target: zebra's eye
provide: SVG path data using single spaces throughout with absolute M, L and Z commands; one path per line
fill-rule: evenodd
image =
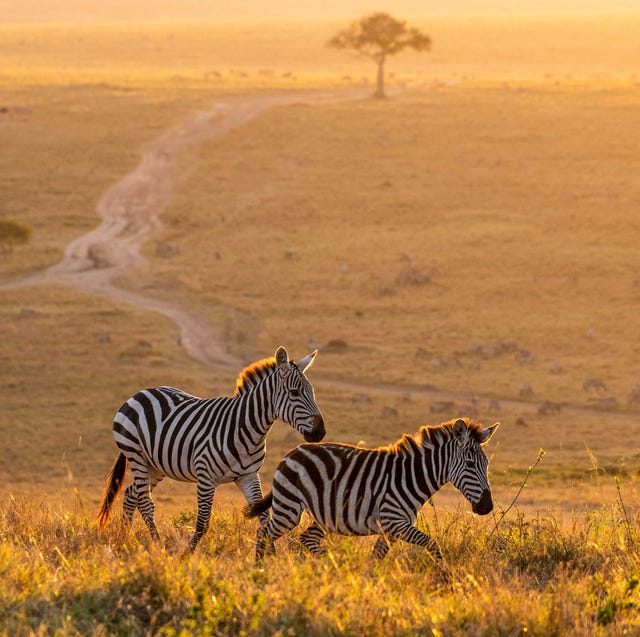
M 295 389 L 290 389 L 289 392 L 290 396 L 295 397 L 299 397 L 300 395 L 300 394 L 299 390 Z
M 474 468 L 475 464 L 473 460 L 471 459 L 466 459 L 465 462 L 467 468 Z

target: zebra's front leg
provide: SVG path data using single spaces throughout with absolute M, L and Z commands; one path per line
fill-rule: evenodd
M 256 546 L 256 552 L 258 562 L 262 559 L 265 553 L 271 555 L 275 554 L 275 543 L 265 535 L 266 526 L 271 521 L 271 515 L 269 509 L 258 516 L 260 527 L 257 533 Z M 256 473 L 236 480 L 236 484 L 242 491 L 248 504 L 252 504 L 257 501 L 262 499 L 263 495 L 259 474 Z
M 263 493 L 259 474 L 255 473 L 238 479 L 234 482 L 241 490 L 248 504 L 250 505 L 263 498 Z M 265 526 L 271 517 L 270 512 L 267 510 L 259 515 L 258 519 L 262 527 Z
M 198 509 L 195 532 L 189 543 L 189 550 L 193 552 L 203 535 L 207 532 L 209 525 L 211 515 L 212 503 L 216 485 L 201 481 L 197 482 L 197 505 Z
M 437 560 L 442 560 L 442 555 L 438 546 L 431 536 L 418 529 L 412 523 L 408 522 L 401 525 L 395 525 L 390 537 L 401 539 L 407 542 L 426 548 L 433 556 Z

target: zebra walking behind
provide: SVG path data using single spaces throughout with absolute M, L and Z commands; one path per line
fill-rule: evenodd
M 140 512 L 153 539 L 158 540 L 159 536 L 154 520 L 154 507 L 151 492 L 165 476 L 181 481 L 196 482 L 198 510 L 195 532 L 189 543 L 192 551 L 209 526 L 214 491 L 219 484 L 233 482 L 241 489 L 248 503 L 253 503 L 263 497 L 258 473 L 265 458 L 265 438 L 277 417 L 301 433 L 307 442 L 317 442 L 325 436 L 324 420 L 315 401 L 313 388 L 304 374 L 316 357 L 317 350 L 297 363 L 290 361 L 286 349 L 279 346 L 274 357 L 259 361 L 245 368 L 237 378 L 235 396 L 200 399 L 170 387 L 158 387 L 141 391 L 125 402 L 116 413 L 113 426 L 114 437 L 120 452 L 107 479 L 107 485 L 101 508 L 96 519 L 101 531 L 107 523 L 113 503 L 122 488 L 127 464 L 131 466 L 134 482 L 124 491 L 123 520 L 129 525 L 136 507 Z M 270 515 L 266 512 L 260 519 L 265 523 Z
M 488 459 L 481 445 L 489 440 L 499 423 L 487 428 L 467 419 L 457 419 L 432 427 L 422 427 L 415 435 L 405 435 L 395 443 L 385 447 L 370 449 L 335 443 L 303 444 L 289 452 L 279 464 L 274 477 L 272 491 L 264 498 L 247 506 L 245 512 L 248 517 L 260 516 L 262 524 L 257 533 L 256 558 L 259 562 L 267 551 L 275 553 L 274 541 L 298 525 L 305 509 L 312 516 L 313 522 L 301 535 L 300 540 L 313 553 L 324 553 L 322 541 L 328 531 L 349 535 L 380 535 L 373 547 L 373 557 L 383 559 L 393 542 L 399 539 L 427 548 L 438 558 L 440 553 L 433 539 L 415 526 L 418 512 L 427 500 L 447 482 L 452 483 L 470 502 L 475 513 L 485 515 L 492 511 L 493 503 L 487 475 Z M 271 507 L 272 516 L 265 525 L 263 516 Z

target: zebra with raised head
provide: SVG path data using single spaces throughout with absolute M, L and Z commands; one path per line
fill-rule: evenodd
M 493 503 L 487 475 L 488 459 L 481 445 L 489 440 L 499 423 L 487 428 L 467 419 L 456 419 L 434 427 L 423 426 L 415 435 L 405 435 L 395 443 L 388 446 L 372 449 L 337 443 L 303 444 L 289 452 L 279 464 L 274 477 L 272 490 L 266 497 L 247 506 L 245 512 L 248 517 L 260 516 L 262 524 L 257 533 L 256 559 L 261 561 L 266 551 L 275 552 L 274 541 L 298 525 L 305 509 L 312 516 L 313 522 L 301 535 L 301 541 L 313 553 L 323 553 L 322 541 L 328 531 L 348 535 L 379 535 L 373 549 L 374 558 L 381 559 L 386 555 L 392 543 L 399 539 L 427 548 L 438 558 L 440 553 L 433 539 L 415 526 L 418 513 L 427 500 L 447 482 L 453 484 L 470 502 L 475 513 L 485 515 L 492 511 Z M 273 514 L 265 525 L 263 516 L 271 507 Z
M 324 422 L 314 397 L 314 390 L 304 374 L 316 357 L 317 350 L 297 363 L 290 361 L 286 349 L 279 346 L 274 357 L 259 361 L 245 368 L 238 377 L 234 396 L 201 399 L 170 387 L 158 387 L 140 391 L 124 403 L 115 415 L 113 427 L 114 437 L 120 452 L 108 477 L 106 491 L 96 520 L 102 530 L 109 518 L 112 505 L 122 487 L 127 464 L 131 466 L 134 481 L 125 491 L 123 509 L 124 523 L 130 523 L 135 509 L 139 510 L 154 540 L 160 539 L 154 520 L 154 504 L 150 493 L 165 476 L 181 481 L 196 482 L 198 510 L 195 532 L 190 541 L 190 549 L 194 550 L 209 524 L 214 493 L 217 485 L 233 482 L 239 487 L 250 504 L 263 497 L 259 474 L 265 455 L 265 438 L 275 420 L 279 418 L 301 433 L 307 442 L 317 442 L 325 436 Z M 270 515 L 266 512 L 261 518 L 264 524 Z

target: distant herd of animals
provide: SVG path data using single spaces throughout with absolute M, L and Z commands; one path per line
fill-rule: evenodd
M 414 525 L 421 508 L 447 481 L 466 497 L 475 513 L 482 515 L 492 512 L 493 502 L 487 474 L 488 460 L 483 448 L 499 424 L 486 428 L 471 420 L 459 418 L 434 426 L 422 426 L 419 431 L 383 448 L 364 448 L 347 444 L 319 442 L 326 436 L 325 424 L 306 373 L 317 355 L 317 350 L 297 362 L 290 360 L 285 347 L 278 347 L 274 356 L 251 364 L 239 373 L 234 396 L 200 399 L 175 388 L 163 386 L 140 391 L 125 402 L 116 413 L 113 426 L 114 439 L 120 451 L 107 478 L 107 488 L 96 520 L 101 531 L 107 524 L 113 504 L 123 486 L 127 464 L 131 469 L 133 481 L 124 491 L 123 520 L 128 527 L 137 508 L 155 541 L 160 539 L 154 519 L 153 489 L 165 477 L 197 483 L 197 521 L 189 546 L 192 552 L 209 527 L 214 491 L 219 484 L 234 482 L 242 491 L 248 503 L 244 514 L 260 519 L 256 542 L 256 560 L 275 553 L 274 541 L 298 525 L 305 510 L 312 516 L 312 524 L 299 536 L 304 546 L 316 555 L 323 552 L 327 532 L 349 535 L 378 535 L 372 554 L 382 560 L 397 539 L 425 547 L 437 558 L 441 556 L 434 540 Z M 302 434 L 305 442 L 287 453 L 275 471 L 271 492 L 263 497 L 259 473 L 265 458 L 265 438 L 276 419 L 280 419 Z

